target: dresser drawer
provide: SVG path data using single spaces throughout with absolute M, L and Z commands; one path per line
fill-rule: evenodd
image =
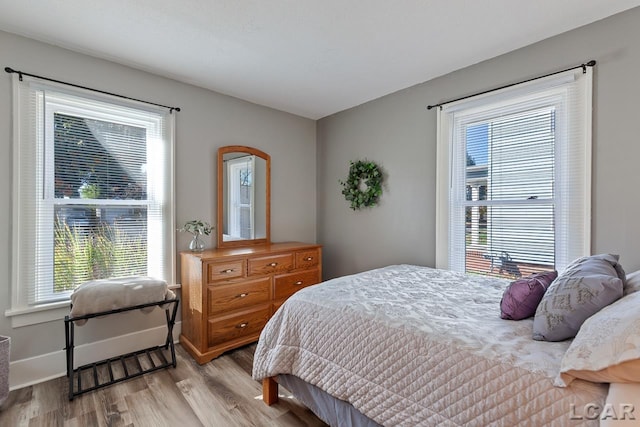
M 235 260 L 237 261 L 215 262 L 205 263 L 207 283 L 213 283 L 218 281 L 242 278 L 246 276 L 245 271 L 245 260 Z
M 296 269 L 307 269 L 315 267 L 319 265 L 320 260 L 319 249 L 312 249 L 314 250 L 300 251 L 296 252 L 295 256 L 296 258 Z
M 282 254 L 262 257 L 250 258 L 248 261 L 248 269 L 249 275 L 257 275 L 259 274 L 264 275 L 273 273 L 284 272 L 294 269 L 294 257 L 293 253 L 288 253 L 286 254 Z
M 271 277 L 264 277 L 239 283 L 220 286 L 208 286 L 208 315 L 219 315 L 243 308 L 247 308 L 253 305 L 270 302 L 271 297 L 270 293 L 271 285 Z
M 208 344 L 211 347 L 254 335 L 259 334 L 269 318 L 271 311 L 271 305 L 263 305 L 260 309 L 233 316 L 220 319 L 211 317 L 208 321 Z
M 304 272 L 281 275 L 275 277 L 275 286 L 274 299 L 278 300 L 279 299 L 287 298 L 300 289 L 304 287 L 319 283 L 320 281 L 320 275 L 319 270 L 314 270 Z
M 285 300 L 283 299 L 280 300 L 275 302 L 274 301 L 272 313 L 275 314 L 280 307 L 284 304 Z

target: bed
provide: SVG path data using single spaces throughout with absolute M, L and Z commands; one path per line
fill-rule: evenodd
M 609 386 L 577 379 L 565 387 L 557 387 L 561 359 L 572 341 L 544 342 L 531 340 L 533 319 L 511 321 L 500 319 L 500 300 L 509 281 L 411 265 L 396 265 L 331 280 L 299 291 L 278 310 L 262 332 L 254 357 L 253 378 L 264 382 L 266 402 L 277 400 L 277 381 L 281 382 L 330 425 L 456 426 L 465 425 L 598 425 L 598 420 L 586 419 L 582 412 L 587 404 L 603 408 Z

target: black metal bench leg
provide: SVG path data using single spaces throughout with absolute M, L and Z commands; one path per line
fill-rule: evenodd
M 73 390 L 74 368 L 73 369 L 74 363 L 74 322 L 69 320 L 69 316 L 65 316 L 64 323 L 65 321 L 65 345 L 67 370 L 67 374 L 69 386 L 69 400 L 73 400 L 74 396 Z
M 175 323 L 175 319 L 177 315 L 177 311 L 179 302 L 177 300 L 174 304 L 171 316 L 169 316 L 169 308 L 166 309 L 165 312 L 167 323 L 167 328 L 168 330 L 167 335 L 167 339 L 165 344 L 165 348 L 170 348 L 171 354 L 172 366 L 175 368 L 177 364 L 175 352 L 175 346 L 173 340 L 173 328 Z

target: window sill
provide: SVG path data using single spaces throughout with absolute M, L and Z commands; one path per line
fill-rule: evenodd
M 15 328 L 65 319 L 63 318 L 70 313 L 70 300 L 66 300 L 48 304 L 43 304 L 35 307 L 13 308 L 5 311 L 5 316 L 11 319 L 11 326 Z M 171 290 L 179 290 L 182 286 L 179 284 L 167 286 Z
M 36 307 L 14 308 L 5 311 L 5 316 L 11 318 L 11 324 L 13 328 L 15 328 L 53 321 L 63 319 L 65 315 L 69 314 L 70 300 L 41 305 Z

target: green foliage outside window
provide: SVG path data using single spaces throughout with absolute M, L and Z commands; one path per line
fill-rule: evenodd
M 55 227 L 54 256 L 54 292 L 71 291 L 84 281 L 129 275 L 147 275 L 147 249 L 146 236 L 127 232 L 121 228 L 106 224 L 101 224 L 88 232 L 81 228 L 73 228 L 61 221 L 56 221 Z

